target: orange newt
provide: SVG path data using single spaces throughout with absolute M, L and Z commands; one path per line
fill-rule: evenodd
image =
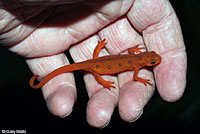
M 145 48 L 138 48 L 138 44 L 136 47 L 130 48 L 128 50 L 129 54 L 116 55 L 112 55 L 100 57 L 98 57 L 99 54 L 101 49 L 107 44 L 104 38 L 104 40 L 100 42 L 99 41 L 97 46 L 94 51 L 93 58 L 93 59 L 88 60 L 81 62 L 68 65 L 59 68 L 55 70 L 46 76 L 41 82 L 36 85 L 33 84 L 35 80 L 35 79 L 39 77 L 38 75 L 34 75 L 30 80 L 30 86 L 35 89 L 40 88 L 45 84 L 51 79 L 56 76 L 63 73 L 71 72 L 77 70 L 82 70 L 91 72 L 94 76 L 97 81 L 105 88 L 114 88 L 116 87 L 110 84 L 114 84 L 114 82 L 104 80 L 101 76 L 102 75 L 107 74 L 107 75 L 111 74 L 115 74 L 126 71 L 133 70 L 135 71 L 133 76 L 135 81 L 137 81 L 141 82 L 145 85 L 149 84 L 150 85 L 152 86 L 148 79 L 145 79 L 138 77 L 138 73 L 141 68 L 149 66 L 154 66 L 160 63 L 161 61 L 161 56 L 160 56 L 153 51 L 149 52 L 141 52 L 140 50 Z

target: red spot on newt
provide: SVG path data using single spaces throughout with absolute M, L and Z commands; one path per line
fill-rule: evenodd
M 145 79 L 138 77 L 138 73 L 141 68 L 149 66 L 153 66 L 158 65 L 161 61 L 161 56 L 157 54 L 153 51 L 149 52 L 141 52 L 140 50 L 145 48 L 138 48 L 138 44 L 136 47 L 130 48 L 128 50 L 129 54 L 117 55 L 112 55 L 100 57 L 98 57 L 100 50 L 107 44 L 104 38 L 104 40 L 100 42 L 99 41 L 97 46 L 94 51 L 93 58 L 93 59 L 88 60 L 81 62 L 69 65 L 64 66 L 55 70 L 49 74 L 39 83 L 35 85 L 33 84 L 35 80 L 35 79 L 39 77 L 38 75 L 34 75 L 30 80 L 30 86 L 35 89 L 40 88 L 45 84 L 51 79 L 56 76 L 63 73 L 70 72 L 77 70 L 82 70 L 91 72 L 99 83 L 103 85 L 104 88 L 115 88 L 115 86 L 111 85 L 115 83 L 113 82 L 104 80 L 101 76 L 101 75 L 106 74 L 115 74 L 126 71 L 131 70 L 135 70 L 133 77 L 135 81 L 137 81 L 141 82 L 145 85 L 149 84 L 150 85 L 152 86 L 148 79 Z

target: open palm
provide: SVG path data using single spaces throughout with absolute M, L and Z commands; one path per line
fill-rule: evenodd
M 148 51 L 154 50 L 162 56 L 162 60 L 161 64 L 154 68 L 154 74 L 158 90 L 163 99 L 170 101 L 177 101 L 182 95 L 185 87 L 186 79 L 186 54 L 180 26 L 178 20 L 174 11 L 168 0 L 147 0 L 143 1 L 137 0 L 120 0 L 106 1 L 98 0 L 77 2 L 68 0 L 59 0 L 55 3 L 45 3 L 35 2 L 18 3 L 10 2 L 3 0 L 0 3 L 0 43 L 11 51 L 25 57 L 28 65 L 33 73 L 39 75 L 41 79 L 54 70 L 69 63 L 64 51 L 69 49 L 71 56 L 75 62 L 79 62 L 92 58 L 93 51 L 99 39 L 106 39 L 108 44 L 104 50 L 99 55 L 126 53 L 127 49 L 138 44 L 145 45 Z M 110 91 L 104 88 L 98 83 L 92 75 L 88 73 L 84 75 L 84 79 L 89 98 L 87 109 L 87 119 L 89 124 L 96 127 L 101 127 L 107 124 L 110 120 L 112 114 L 116 105 L 118 105 L 121 118 L 126 121 L 131 122 L 141 115 L 143 108 L 151 97 L 154 91 L 154 86 L 144 86 L 142 83 L 133 81 L 133 72 L 125 72 L 114 76 L 103 76 L 106 80 L 114 81 L 117 88 Z M 42 89 L 44 97 L 47 102 L 47 105 L 52 114 L 63 117 L 71 113 L 76 99 L 76 88 L 73 73 L 66 73 L 58 76 L 47 83 Z M 150 79 L 153 84 L 153 72 L 146 70 L 141 70 L 139 76 Z

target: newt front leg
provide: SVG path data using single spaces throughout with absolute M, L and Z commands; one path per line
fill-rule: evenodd
M 139 45 L 134 46 L 136 47 L 128 48 L 128 53 L 131 54 L 138 54 L 143 52 L 141 50 L 146 48 L 143 47 L 139 48 Z

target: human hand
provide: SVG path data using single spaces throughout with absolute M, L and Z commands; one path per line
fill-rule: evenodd
M 26 58 L 27 63 L 34 74 L 38 74 L 42 78 L 57 68 L 69 64 L 66 56 L 63 52 L 68 49 L 74 61 L 77 62 L 86 60 L 92 57 L 93 51 L 99 38 L 103 39 L 106 38 L 108 44 L 101 54 L 117 54 L 123 52 L 137 44 L 145 44 L 148 51 L 154 50 L 162 56 L 162 61 L 158 66 L 154 68 L 154 74 L 158 90 L 163 99 L 170 101 L 176 101 L 182 96 L 186 81 L 186 57 L 185 48 L 179 23 L 174 11 L 170 4 L 167 0 L 147 0 L 143 1 L 135 0 L 128 0 L 124 1 L 120 0 L 106 2 L 101 0 L 91 1 L 83 1 L 80 3 L 66 4 L 73 2 L 69 0 L 56 1 L 56 3 L 41 3 L 37 0 L 36 4 L 33 0 L 30 4 L 28 0 L 24 3 L 15 3 L 1 0 L 0 5 L 10 9 L 0 9 L 0 21 L 1 25 L 0 30 L 0 43 L 11 51 L 16 53 Z M 101 87 L 95 80 L 91 74 L 85 74 L 84 79 L 89 98 L 87 109 L 87 119 L 89 124 L 96 127 L 101 127 L 107 124 L 110 120 L 112 114 L 116 105 L 118 105 L 120 115 L 123 120 L 130 122 L 136 119 L 142 112 L 143 108 L 154 93 L 154 87 L 148 86 L 144 86 L 142 83 L 133 81 L 133 72 L 125 72 L 119 74 L 117 77 L 113 76 L 102 76 L 106 79 L 110 79 L 115 82 L 117 88 L 110 91 Z M 72 73 L 66 73 L 56 77 L 47 83 L 42 89 L 44 97 L 47 102 L 47 105 L 52 114 L 63 117 L 71 113 L 76 97 L 76 90 L 74 78 Z M 153 82 L 153 76 L 152 72 L 145 70 L 141 70 L 139 76 L 149 79 Z M 60 3 L 64 1 L 64 5 Z

